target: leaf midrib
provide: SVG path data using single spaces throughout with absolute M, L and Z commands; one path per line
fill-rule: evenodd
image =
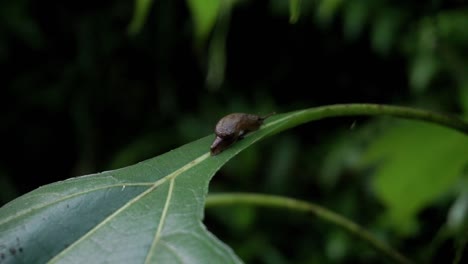
M 152 184 L 152 186 L 147 190 L 143 192 L 128 202 L 126 203 L 113 213 L 107 217 L 101 222 L 73 243 L 56 255 L 55 257 L 48 261 L 48 263 L 55 263 L 63 256 L 69 251 L 94 233 L 103 226 L 109 222 L 115 217 L 127 208 L 154 190 L 159 186 L 170 180 L 174 181 L 181 174 L 197 165 L 209 157 L 210 157 L 210 153 L 208 152 L 189 162 L 184 166 Z M 166 200 L 165 206 L 166 214 L 163 212 L 156 231 L 154 240 L 151 249 L 155 249 L 154 248 L 159 239 L 156 239 L 158 235 L 158 230 L 161 231 L 163 227 L 165 221 L 164 221 L 167 216 L 167 209 L 171 202 L 167 200 L 173 192 L 169 191 Z

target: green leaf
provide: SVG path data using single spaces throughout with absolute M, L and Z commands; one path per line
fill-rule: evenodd
M 152 4 L 154 2 L 151 0 L 135 0 L 135 6 L 133 18 L 128 28 L 128 32 L 131 34 L 134 34 L 139 33 L 145 22 Z
M 468 15 L 468 11 L 465 7 L 464 9 L 453 9 L 441 12 L 435 17 L 435 21 L 437 26 L 437 32 L 441 38 L 455 45 L 459 45 L 460 47 L 464 47 L 468 41 L 468 33 L 465 26 L 467 22 Z
M 207 151 L 213 137 L 209 136 L 155 158 L 122 169 L 75 178 L 42 187 L 17 199 L 3 207 L 0 212 L 0 236 L 7 259 L 25 263 L 82 263 L 86 262 L 103 263 L 141 263 L 145 262 L 158 263 L 240 263 L 240 261 L 231 250 L 207 231 L 200 221 L 203 216 L 204 198 L 207 192 L 208 181 L 214 173 L 231 155 L 211 157 Z
M 385 9 L 385 11 L 381 11 L 377 17 L 372 23 L 373 27 L 372 26 L 371 40 L 373 48 L 378 52 L 385 55 L 388 54 L 398 36 L 398 31 L 402 22 L 402 16 L 401 11 L 394 10 L 390 9 Z
M 217 19 L 221 9 L 221 0 L 212 0 L 208 1 L 204 0 L 187 0 L 188 6 L 192 16 L 194 23 L 195 39 L 196 37 L 197 42 L 202 43 L 205 41 L 215 25 Z
M 410 78 L 410 83 L 412 90 L 416 93 L 421 93 L 425 91 L 428 87 L 432 79 L 433 79 L 439 68 L 438 62 L 436 58 L 432 54 L 428 53 L 424 53 L 415 57 L 409 70 L 410 70 L 409 74 Z
M 298 21 L 300 14 L 300 10 L 301 0 L 291 0 L 289 1 L 290 5 L 290 18 L 289 22 L 292 24 L 296 23 Z
M 464 229 L 468 230 L 468 188 L 465 187 L 468 186 L 468 179 L 462 179 L 460 186 L 463 186 L 457 198 L 451 207 L 447 216 L 447 227 L 453 232 L 462 234 Z
M 212 90 L 216 90 L 220 88 L 224 80 L 225 75 L 226 61 L 226 47 L 227 31 L 227 27 L 223 28 L 220 28 L 213 33 L 213 37 L 210 42 L 208 58 L 208 66 L 206 80 L 207 86 Z M 228 22 L 224 19 L 219 23 L 227 24 Z
M 321 0 L 319 3 L 317 11 L 318 19 L 321 23 L 326 24 L 330 23 L 332 19 L 337 13 L 339 9 L 342 5 L 343 4 L 343 0 Z
M 361 35 L 364 30 L 367 21 L 369 16 L 370 10 L 369 3 L 365 1 L 350 1 L 346 3 L 346 7 L 344 10 L 344 34 L 348 39 L 355 40 Z
M 365 164 L 369 165 L 378 163 L 373 183 L 377 197 L 386 205 L 391 225 L 403 234 L 414 231 L 416 214 L 452 188 L 462 174 L 463 169 L 468 163 L 468 139 L 466 135 L 433 125 L 418 123 L 402 122 L 400 125 L 388 130 L 382 137 L 373 142 L 365 156 Z
M 208 232 L 202 223 L 204 205 L 210 179 L 221 166 L 241 151 L 264 137 L 303 123 L 328 117 L 344 115 L 365 115 L 386 114 L 428 120 L 450 125 L 468 132 L 468 125 L 460 121 L 422 111 L 405 108 L 377 105 L 357 104 L 320 107 L 270 117 L 260 130 L 250 134 L 217 156 L 211 157 L 208 150 L 214 135 L 205 137 L 157 157 L 125 168 L 71 179 L 44 186 L 20 197 L 0 208 L 0 252 L 2 262 L 37 263 L 198 263 L 240 263 L 241 261 L 229 248 Z

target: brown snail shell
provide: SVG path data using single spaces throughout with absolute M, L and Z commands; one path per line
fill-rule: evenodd
M 220 119 L 215 127 L 215 131 L 216 137 L 210 148 L 211 154 L 212 156 L 216 155 L 220 153 L 227 148 L 236 141 L 241 138 L 246 134 L 253 131 L 258 130 L 263 123 L 265 119 L 276 113 L 273 112 L 267 115 L 263 116 L 253 114 L 239 113 L 233 113 L 226 116 Z

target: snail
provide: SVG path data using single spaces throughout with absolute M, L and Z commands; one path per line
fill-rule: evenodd
M 265 119 L 276 113 L 274 112 L 264 116 L 261 116 L 253 114 L 239 113 L 233 113 L 226 116 L 220 119 L 215 127 L 215 131 L 216 137 L 210 148 L 211 154 L 213 156 L 219 154 L 227 148 L 232 144 L 238 140 L 243 138 L 243 136 L 252 131 L 258 130 L 263 123 Z

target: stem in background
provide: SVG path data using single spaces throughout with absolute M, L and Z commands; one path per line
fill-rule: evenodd
M 366 241 L 378 251 L 384 254 L 397 263 L 401 263 L 408 264 L 413 262 L 394 249 L 379 240 L 368 231 L 362 227 L 348 219 L 321 206 L 308 202 L 280 196 L 258 194 L 246 193 L 230 193 L 228 194 L 209 194 L 206 200 L 206 207 L 221 206 L 235 204 L 246 204 L 267 207 L 292 209 L 293 210 L 313 213 L 316 216 L 343 228 L 352 234 Z

